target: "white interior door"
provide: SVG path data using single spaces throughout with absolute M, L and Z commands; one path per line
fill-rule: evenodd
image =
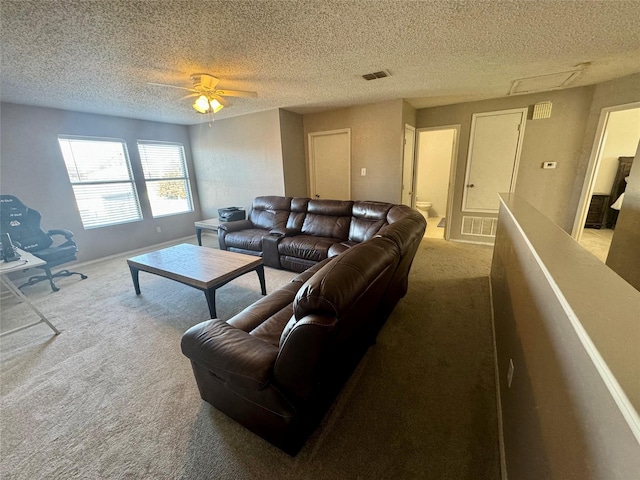
M 405 123 L 404 139 L 403 162 L 402 193 L 401 203 L 410 207 L 414 206 L 414 197 L 413 192 L 414 188 L 415 142 L 415 128 Z
M 512 110 L 474 114 L 472 119 L 471 134 L 466 171 L 466 178 L 463 196 L 463 212 L 473 212 L 497 213 L 499 208 L 498 192 L 513 192 L 515 188 L 518 164 L 524 132 L 527 108 Z
M 312 197 L 319 198 L 346 200 L 350 200 L 351 168 L 350 128 L 323 132 L 314 132 L 309 134 L 310 184 Z

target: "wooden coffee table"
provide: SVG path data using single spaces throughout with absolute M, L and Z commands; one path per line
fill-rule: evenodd
M 215 290 L 242 275 L 251 271 L 256 271 L 259 278 L 262 295 L 266 295 L 264 268 L 262 258 L 243 254 L 188 244 L 180 244 L 127 259 L 130 270 L 136 294 L 140 295 L 139 276 L 139 270 L 165 277 L 204 291 L 208 305 L 211 318 L 216 318 L 215 298 Z

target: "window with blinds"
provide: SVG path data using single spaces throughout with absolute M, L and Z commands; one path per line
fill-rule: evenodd
M 134 182 L 125 142 L 117 139 L 100 139 L 59 136 L 59 143 L 84 227 L 88 229 L 141 220 L 142 216 L 138 197 Z
M 145 179 L 146 187 L 153 217 L 158 217 L 194 211 L 183 145 L 176 143 L 137 141 L 138 149 Z

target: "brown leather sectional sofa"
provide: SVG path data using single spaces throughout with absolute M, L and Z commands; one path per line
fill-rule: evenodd
M 221 249 L 248 254 L 261 255 L 266 266 L 301 272 L 318 262 L 343 251 L 356 244 L 372 238 L 383 227 L 407 215 L 419 215 L 419 213 L 403 205 L 369 201 L 348 201 L 271 196 L 263 196 L 254 198 L 248 219 L 220 224 L 218 232 L 219 245 Z
M 329 212 L 346 212 L 344 203 L 359 214 L 349 219 L 357 225 L 346 230 L 341 219 L 338 223 L 342 232 L 353 231 L 353 236 L 321 238 L 318 242 L 326 259 L 310 254 L 299 257 L 303 262 L 287 260 L 289 250 L 279 249 L 278 259 L 285 265 L 301 266 L 313 261 L 312 265 L 285 286 L 261 299 L 227 321 L 213 319 L 194 326 L 185 333 L 182 340 L 182 351 L 191 361 L 197 384 L 202 398 L 221 411 L 291 455 L 295 455 L 322 417 L 370 345 L 398 301 L 407 291 L 409 270 L 427 225 L 421 214 L 409 208 L 369 202 L 337 202 Z M 291 213 L 266 209 L 250 216 L 253 226 L 268 225 L 277 217 L 276 227 L 285 228 Z M 245 236 L 245 247 L 259 244 L 258 233 Z M 306 252 L 311 240 L 300 241 L 297 251 Z M 275 206 L 263 198 L 253 204 Z M 306 229 L 307 235 L 312 230 L 310 226 L 324 222 L 313 220 Z M 343 250 L 339 255 L 329 256 L 333 248 Z M 276 245 L 288 238 L 285 231 Z M 380 223 L 379 215 L 383 210 L 385 219 Z

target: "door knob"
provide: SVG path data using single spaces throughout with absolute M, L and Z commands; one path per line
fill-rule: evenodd
M 473 184 L 467 184 L 466 186 L 469 188 L 473 188 L 476 186 Z

